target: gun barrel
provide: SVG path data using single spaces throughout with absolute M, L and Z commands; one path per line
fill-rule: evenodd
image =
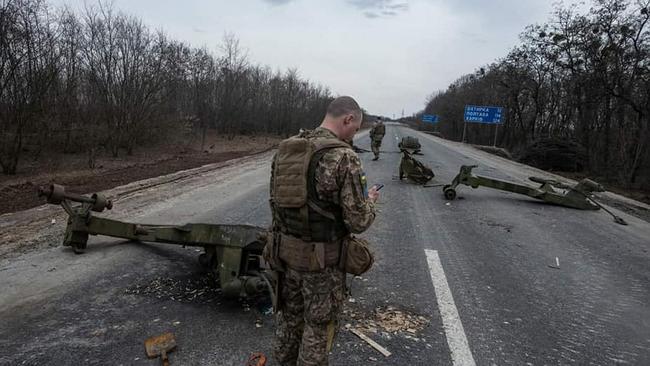
M 51 184 L 50 186 L 37 188 L 39 197 L 46 197 L 48 203 L 53 204 L 60 204 L 65 200 L 81 203 L 87 203 L 92 205 L 93 211 L 100 212 L 105 208 L 110 210 L 112 207 L 112 201 L 108 200 L 102 195 L 96 193 L 89 197 L 83 195 L 67 192 L 63 186 L 55 184 Z

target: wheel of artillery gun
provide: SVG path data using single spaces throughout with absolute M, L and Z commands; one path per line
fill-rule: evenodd
M 65 189 L 62 185 L 52 184 L 46 187 L 38 187 L 38 196 L 41 197 L 41 196 L 46 197 L 48 203 L 53 204 L 60 204 L 65 198 Z
M 449 185 L 445 185 L 443 188 L 443 192 L 446 200 L 453 200 L 456 198 L 457 194 L 456 190 Z
M 107 199 L 103 194 L 98 193 L 94 193 L 91 197 L 94 202 L 95 202 L 93 205 L 92 210 L 96 212 L 101 212 L 105 209 L 107 209 L 111 210 L 113 205 L 112 206 L 112 201 Z

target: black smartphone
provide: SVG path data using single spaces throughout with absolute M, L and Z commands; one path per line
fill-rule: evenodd
M 376 184 L 373 186 L 375 186 L 377 191 L 378 191 L 385 186 L 382 184 Z

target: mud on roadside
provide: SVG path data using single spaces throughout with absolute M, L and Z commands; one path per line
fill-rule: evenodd
M 67 191 L 83 194 L 103 191 L 137 181 L 160 176 L 209 164 L 221 162 L 263 152 L 276 147 L 280 138 L 272 137 L 249 137 L 241 136 L 231 140 L 220 138 L 212 139 L 204 151 L 178 146 L 161 146 L 144 149 L 134 156 L 112 159 L 106 158 L 100 160 L 96 169 L 87 169 L 83 164 L 83 156 L 59 156 L 41 159 L 43 161 L 26 166 L 23 175 L 15 177 L 0 176 L 0 214 L 19 211 L 41 205 L 44 201 L 35 194 L 39 186 L 55 183 L 65 186 Z

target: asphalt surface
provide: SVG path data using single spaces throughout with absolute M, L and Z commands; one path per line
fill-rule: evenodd
M 455 143 L 389 124 L 380 160 L 371 162 L 372 154 L 360 154 L 370 183 L 382 183 L 378 218 L 365 236 L 373 243 L 378 258 L 374 268 L 361 278 L 349 278 L 352 293 L 331 358 L 332 365 L 458 365 L 462 364 L 493 365 L 649 365 L 650 357 L 650 224 L 617 211 L 630 225 L 620 226 L 602 211 L 583 211 L 548 205 L 523 196 L 481 188 L 461 187 L 457 201 L 445 201 L 440 186 L 423 187 L 398 180 L 398 139 L 406 135 L 417 135 L 423 146 L 421 160 L 437 174 L 432 185 L 450 182 L 463 164 L 479 164 L 474 173 L 520 182 L 543 173 Z M 252 352 L 271 353 L 273 322 L 266 299 L 227 300 L 209 286 L 194 249 L 158 244 L 136 244 L 100 237 L 91 239 L 87 253 L 77 256 L 50 238 L 44 247 L 0 261 L 0 365 L 69 365 L 73 364 L 158 365 L 160 360 L 147 360 L 142 342 L 148 337 L 172 330 L 179 346 L 171 355 L 172 365 L 243 365 Z M 110 217 L 149 223 L 242 223 L 265 226 L 271 221 L 267 200 L 270 153 L 171 185 L 154 187 L 120 199 Z M 344 328 L 345 324 L 356 326 L 388 310 L 427 320 L 421 328 L 391 332 L 381 328 L 365 333 L 393 354 L 386 358 Z M 438 254 L 444 275 L 433 274 L 426 253 Z M 453 306 L 434 283 L 448 283 Z M 366 133 L 357 139 L 356 146 L 370 149 Z M 465 339 L 470 357 L 458 349 L 458 337 Z M 0 225 L 18 220 L 7 214 L 0 217 Z M 460 329 L 446 322 L 451 318 Z M 64 227 L 61 218 L 55 226 Z

